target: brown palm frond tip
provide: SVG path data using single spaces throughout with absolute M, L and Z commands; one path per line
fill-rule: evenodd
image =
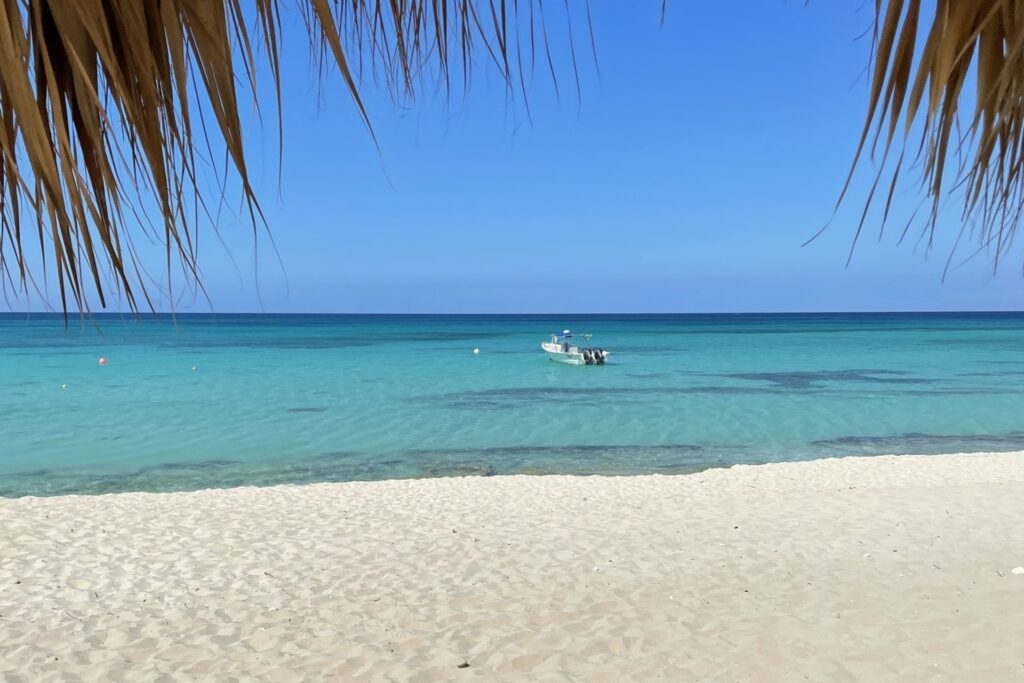
M 532 31 L 544 9 L 541 1 L 394 0 L 109 0 L 0 0 L 0 270 L 4 291 L 25 294 L 39 287 L 31 263 L 43 263 L 42 284 L 56 282 L 64 311 L 71 303 L 83 311 L 93 298 L 104 308 L 113 289 L 135 311 L 144 300 L 152 307 L 146 284 L 156 282 L 132 245 L 140 237 L 164 244 L 167 292 L 173 269 L 194 285 L 199 283 L 196 245 L 201 217 L 215 225 L 216 206 L 225 199 L 224 173 L 230 171 L 240 191 L 242 212 L 257 229 L 262 217 L 247 171 L 239 109 L 247 91 L 254 97 L 258 59 L 268 66 L 275 91 L 280 134 L 280 50 L 282 9 L 301 13 L 315 59 L 335 64 L 368 129 L 369 120 L 359 94 L 360 64 L 365 60 L 375 79 L 397 98 L 412 97 L 414 84 L 432 74 L 447 89 L 450 80 L 468 82 L 472 55 L 482 51 L 512 88 L 514 55 L 520 87 L 526 60 L 532 73 L 537 52 L 551 54 Z M 210 172 L 211 159 L 224 156 L 226 169 Z M 209 177 L 217 178 L 218 196 L 208 196 Z M 518 35 L 530 38 L 520 48 Z
M 961 202 L 957 246 L 963 236 L 974 236 L 977 253 L 986 252 L 995 270 L 1008 252 L 1024 211 L 1024 183 L 1022 177 L 1024 130 L 1024 0 L 937 0 L 932 4 L 915 0 L 877 0 L 868 111 L 850 177 L 867 152 L 876 159 L 880 168 L 867 197 L 855 238 L 860 234 L 871 206 L 882 202 L 882 229 L 889 217 L 893 196 L 901 176 L 911 164 L 919 169 L 924 213 L 924 235 L 931 246 L 943 202 L 947 197 Z M 851 185 L 848 177 L 840 198 L 841 203 Z M 973 111 L 961 112 L 961 106 L 974 103 Z M 965 91 L 973 83 L 974 93 Z M 902 229 L 905 237 L 909 223 Z

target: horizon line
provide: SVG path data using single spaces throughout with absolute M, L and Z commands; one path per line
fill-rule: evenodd
M 915 310 L 797 310 L 749 311 L 654 311 L 632 312 L 624 311 L 602 312 L 552 312 L 528 311 L 506 312 L 359 312 L 355 311 L 337 312 L 307 311 L 187 311 L 183 312 L 163 311 L 132 312 L 128 311 L 71 311 L 65 312 L 49 310 L 37 311 L 0 311 L 0 316 L 46 316 L 86 318 L 100 316 L 112 316 L 130 318 L 140 318 L 158 316 L 176 317 L 181 316 L 243 316 L 403 316 L 621 316 L 668 315 L 832 315 L 883 314 L 969 314 L 992 313 L 1024 313 L 1024 309 L 960 309 L 954 310 L 919 309 Z

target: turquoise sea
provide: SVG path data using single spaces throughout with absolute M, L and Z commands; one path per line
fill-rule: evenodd
M 100 315 L 90 323 L 55 315 L 0 314 L 0 496 L 180 490 L 210 487 L 433 476 L 521 473 L 631 474 L 688 472 L 711 467 L 856 454 L 927 453 L 1024 449 L 1024 313 L 938 314 L 374 316 L 354 315 L 181 315 L 177 320 Z M 538 347 L 542 340 L 566 327 L 594 334 L 593 343 L 614 352 L 606 367 L 571 367 L 548 361 Z

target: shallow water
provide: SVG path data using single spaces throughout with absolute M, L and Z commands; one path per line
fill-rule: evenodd
M 689 472 L 712 466 L 857 454 L 1024 450 L 1024 313 L 992 314 L 639 315 L 635 316 L 182 316 L 175 322 L 100 316 L 95 324 L 72 320 L 66 330 L 61 316 L 0 315 L 0 495 L 82 493 L 471 474 Z M 538 344 L 564 326 L 594 333 L 594 344 L 613 350 L 612 362 L 602 367 L 571 367 L 547 361 Z

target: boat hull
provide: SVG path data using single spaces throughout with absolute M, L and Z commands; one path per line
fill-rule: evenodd
M 549 359 L 559 362 L 572 365 L 581 365 L 585 364 L 581 354 L 577 354 L 551 351 L 545 351 Z

